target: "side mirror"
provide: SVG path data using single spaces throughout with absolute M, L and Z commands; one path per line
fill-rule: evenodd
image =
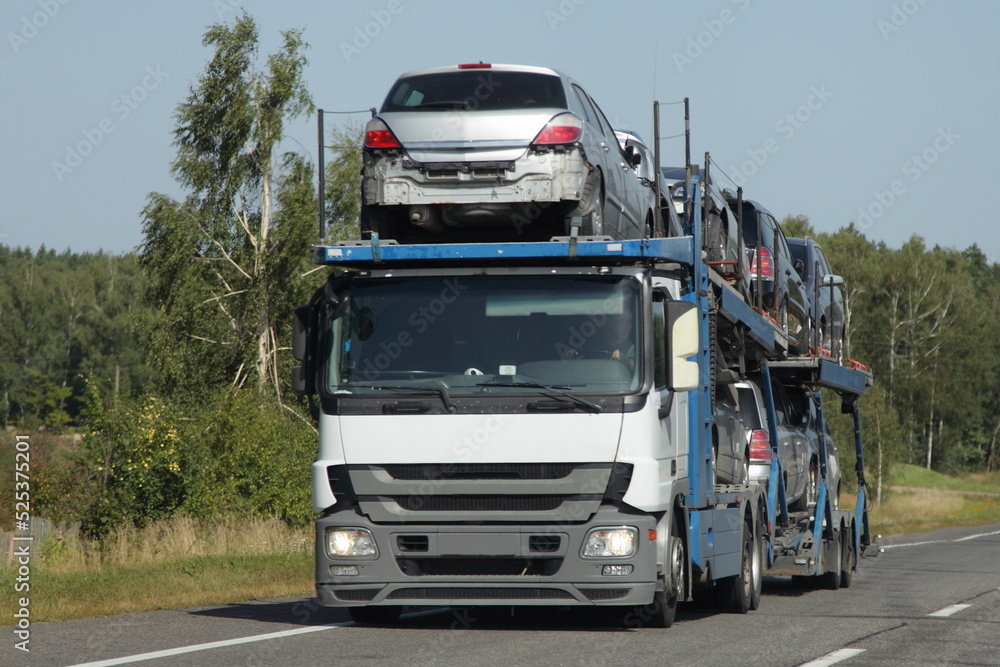
M 317 328 L 317 320 L 316 311 L 312 306 L 306 305 L 295 309 L 293 318 L 292 349 L 293 357 L 301 363 L 293 367 L 292 372 L 291 388 L 294 393 L 302 395 L 311 395 L 315 393 L 315 356 Z
M 845 283 L 841 276 L 832 274 L 828 274 L 823 277 L 821 284 L 825 287 L 841 286 Z
M 697 309 L 694 303 L 682 301 L 667 301 L 666 306 L 666 318 L 668 337 L 668 387 L 674 391 L 688 391 L 700 387 L 700 368 L 697 361 L 690 361 L 685 358 L 695 355 L 699 350 L 699 322 Z
M 641 158 L 639 154 L 636 150 L 634 146 L 630 145 L 626 145 L 624 151 L 625 159 L 628 164 L 633 167 L 637 166 L 640 162 Z
M 794 262 L 794 267 L 797 273 L 802 274 L 805 265 L 802 260 L 796 259 Z

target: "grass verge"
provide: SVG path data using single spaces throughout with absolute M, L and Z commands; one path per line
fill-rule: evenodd
M 925 531 L 948 527 L 981 525 L 1000 521 L 1000 471 L 952 477 L 910 464 L 900 464 L 893 467 L 889 476 L 887 489 L 882 502 L 872 507 L 869 514 L 872 532 L 887 535 Z
M 876 506 L 869 512 L 871 531 L 885 536 L 902 533 L 920 532 L 948 527 L 981 525 L 1000 521 L 1000 497 L 955 494 L 941 489 L 921 489 L 914 491 L 894 491 L 880 504 Z
M 313 555 L 301 552 L 292 554 L 255 554 L 239 556 L 220 555 L 180 558 L 134 566 L 112 565 L 85 572 L 48 572 L 43 568 L 31 575 L 31 589 L 29 596 L 32 622 L 54 621 L 105 616 L 132 612 L 205 606 L 307 594 L 313 592 Z M 0 612 L 5 620 L 13 618 L 15 600 L 5 597 Z
M 0 567 L 0 578 L 9 584 L 0 588 L 0 625 L 12 623 L 21 598 L 28 598 L 31 622 L 53 621 L 106 616 L 130 612 L 182 608 L 311 594 L 314 589 L 313 540 L 311 528 L 291 528 L 279 520 L 250 520 L 231 517 L 208 522 L 181 517 L 153 524 L 144 529 L 123 528 L 99 544 L 89 543 L 72 534 L 49 538 L 37 545 L 40 558 L 32 561 L 27 579 L 29 591 L 16 591 L 17 563 Z

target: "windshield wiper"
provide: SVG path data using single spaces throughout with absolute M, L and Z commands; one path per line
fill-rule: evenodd
M 603 407 L 567 391 L 568 387 L 549 385 L 533 382 L 510 382 L 510 383 L 493 380 L 488 382 L 478 384 L 477 386 L 484 387 L 503 387 L 532 388 L 546 390 L 550 397 L 554 394 L 570 399 L 571 401 L 593 413 L 600 413 L 604 411 Z
M 358 385 L 351 383 L 349 386 L 375 390 L 404 391 L 412 391 L 426 394 L 431 393 L 440 397 L 448 413 L 454 413 L 457 409 L 445 387 L 432 385 Z

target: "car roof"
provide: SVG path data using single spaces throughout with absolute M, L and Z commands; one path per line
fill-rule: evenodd
M 523 72 L 558 76 L 558 77 L 571 80 L 572 79 L 559 71 L 546 67 L 510 64 L 495 64 L 491 63 L 487 64 L 480 62 L 481 68 L 474 68 L 460 69 L 461 65 L 457 64 L 444 66 L 440 66 L 408 71 L 400 75 L 396 78 L 403 78 L 427 74 L 466 71 L 478 71 L 487 72 L 491 70 L 496 71 Z

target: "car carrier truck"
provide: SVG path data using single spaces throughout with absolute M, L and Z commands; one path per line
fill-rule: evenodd
M 329 278 L 295 317 L 293 389 L 310 397 L 319 430 L 318 457 L 311 469 L 316 521 L 316 588 L 319 604 L 347 608 L 357 622 L 393 622 L 405 606 L 547 605 L 619 608 L 626 624 L 669 627 L 679 604 L 707 591 L 728 611 L 741 613 L 758 607 L 763 574 L 791 575 L 805 583 L 846 585 L 868 540 L 863 482 L 854 508 L 836 510 L 825 485 L 826 453 L 815 504 L 795 513 L 785 503 L 778 444 L 772 437 L 773 463 L 767 483 L 717 485 L 713 447 L 713 403 L 718 382 L 735 381 L 751 370 L 815 388 L 831 388 L 855 416 L 857 471 L 864 482 L 856 398 L 870 385 L 871 374 L 820 358 L 788 356 L 780 331 L 702 261 L 701 225 L 687 223 L 684 236 L 617 241 L 598 237 L 557 237 L 549 241 L 404 245 L 380 239 L 313 247 L 315 263 L 331 267 Z M 688 220 L 698 220 L 698 202 L 693 200 Z M 700 190 L 693 175 L 688 192 Z

